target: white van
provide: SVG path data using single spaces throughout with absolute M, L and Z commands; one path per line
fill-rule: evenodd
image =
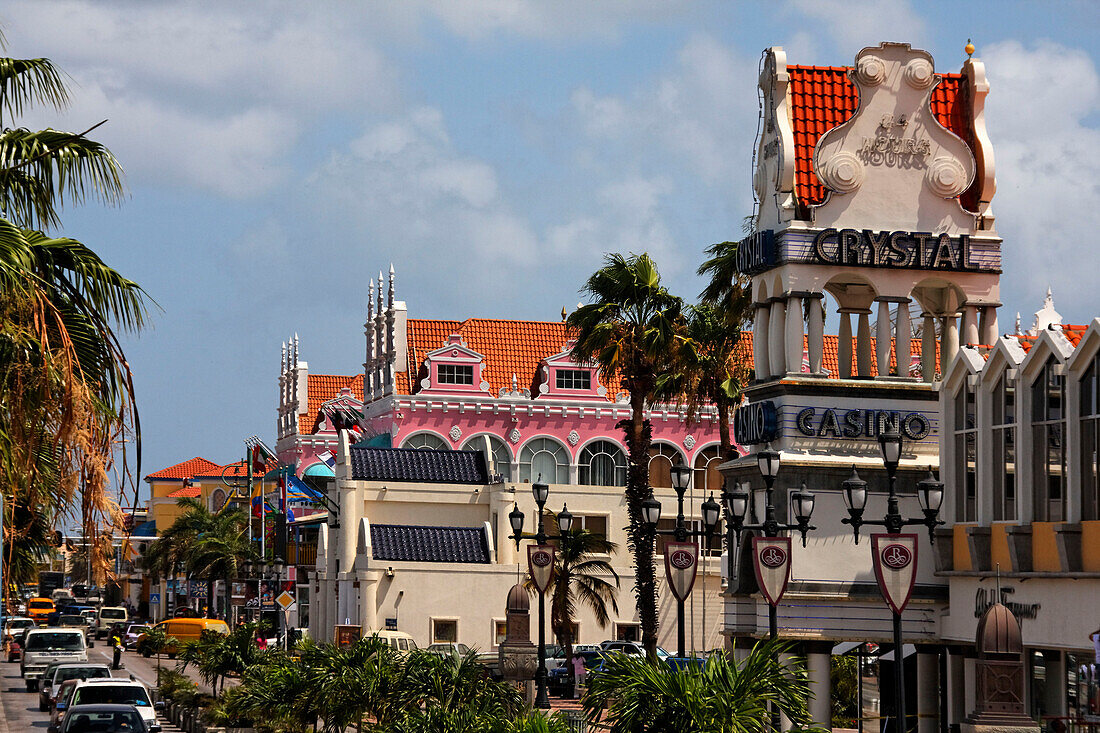
M 118 624 L 125 628 L 129 620 L 127 609 L 123 607 L 101 607 L 97 614 L 95 638 L 100 639 L 105 638 L 113 625 Z
M 23 657 L 21 663 L 21 672 L 24 678 L 27 691 L 32 692 L 38 690 L 39 680 L 51 662 L 88 662 L 85 634 L 83 630 L 78 628 L 37 628 L 26 631 Z
M 400 653 L 405 654 L 417 650 L 418 647 L 412 636 L 404 632 L 388 630 L 381 630 L 372 633 L 379 638 L 387 641 L 390 647 Z

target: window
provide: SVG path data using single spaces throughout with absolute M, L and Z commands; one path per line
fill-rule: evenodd
M 717 469 L 721 462 L 719 455 L 719 446 L 711 446 L 699 452 L 695 459 L 693 478 L 695 489 L 705 492 L 721 492 L 723 485 L 723 477 Z
M 1005 373 L 1001 375 L 992 391 L 993 494 L 993 520 L 1015 520 L 1017 516 L 1016 508 L 1015 403 L 1015 386 Z
M 616 623 L 615 628 L 615 641 L 640 642 L 640 624 L 630 623 Z
M 626 460 L 622 450 L 617 446 L 609 441 L 600 440 L 587 445 L 581 452 L 579 460 L 579 483 L 584 485 L 605 486 L 626 486 Z
M 689 536 L 685 541 L 697 543 L 701 550 L 700 555 L 713 554 L 715 550 L 719 555 L 722 550 L 724 533 L 723 528 L 723 522 L 720 520 L 716 528 L 709 538 L 704 539 L 702 535 Z M 668 544 L 677 540 L 670 534 L 658 534 L 656 538 L 655 554 L 664 556 Z M 675 518 L 661 518 L 658 522 L 658 528 L 661 532 L 670 531 L 675 528 Z M 704 528 L 701 519 L 685 519 L 685 523 L 689 531 L 702 532 Z
M 483 452 L 492 459 L 493 465 L 491 471 L 502 476 L 505 481 L 511 481 L 511 455 L 503 440 L 494 436 L 485 434 L 476 436 L 470 440 L 463 446 L 463 450 L 478 450 Z
M 591 390 L 591 374 L 590 370 L 578 369 L 556 369 L 556 388 L 563 390 Z
M 473 365 L 443 364 L 439 364 L 437 368 L 437 384 L 473 385 Z
M 579 527 L 588 531 L 595 535 L 599 535 L 606 539 L 608 519 L 607 515 L 581 515 L 574 518 L 574 526 Z
M 1085 371 L 1080 384 L 1081 448 L 1081 473 L 1082 489 L 1081 504 L 1083 520 L 1100 520 L 1100 352 L 1093 357 Z
M 211 511 L 216 512 L 220 510 L 226 503 L 226 493 L 221 489 L 216 489 L 211 496 L 211 505 L 210 507 Z
M 457 642 L 457 620 L 453 619 L 432 619 L 432 643 L 453 643 Z
M 972 522 L 977 520 L 977 505 L 976 488 L 977 484 L 976 465 L 976 395 L 973 388 L 968 385 L 970 376 L 968 374 L 955 398 L 953 427 L 955 452 L 956 498 L 956 520 L 962 522 Z
M 671 477 L 671 468 L 674 464 L 682 462 L 682 454 L 673 446 L 662 443 L 654 443 L 650 448 L 649 474 L 650 486 L 656 488 L 672 488 Z
M 1033 488 L 1033 509 L 1035 521 L 1062 521 L 1065 517 L 1065 477 L 1064 412 L 1065 392 L 1064 377 L 1059 373 L 1061 365 L 1052 356 L 1045 364 L 1031 387 L 1032 410 Z
M 430 433 L 421 433 L 409 437 L 402 445 L 403 448 L 436 450 L 449 450 L 448 445 L 439 437 Z
M 493 646 L 498 647 L 507 639 L 507 626 L 506 621 L 497 619 L 493 620 Z
M 530 441 L 524 446 L 520 454 L 520 480 L 524 482 L 536 482 L 541 481 L 545 483 L 568 484 L 568 468 L 569 458 L 566 449 L 559 442 L 546 438 L 538 438 Z

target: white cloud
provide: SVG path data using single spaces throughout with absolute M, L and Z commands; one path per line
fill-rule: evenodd
M 1096 292 L 1080 287 L 1081 269 L 1074 266 L 1093 260 L 1095 237 L 1092 216 L 1100 207 L 1100 185 L 1095 174 L 1100 167 L 1100 132 L 1093 121 L 1100 106 L 1100 76 L 1092 59 L 1086 53 L 1043 40 L 1026 47 L 1013 40 L 988 47 L 983 54 L 991 89 L 987 99 L 986 118 L 995 154 L 998 189 L 992 203 L 998 231 L 1004 239 L 1005 273 L 1002 279 L 1003 300 L 1013 309 L 1028 313 L 1039 306 L 1048 284 L 1052 286 L 1058 308 L 1071 322 L 1093 317 L 1097 311 Z
M 923 48 L 927 40 L 926 24 L 922 18 L 913 11 L 908 0 L 793 0 L 792 5 L 795 11 L 817 21 L 831 36 L 839 49 L 850 49 L 851 60 L 859 49 L 884 41 L 908 42 L 916 48 Z

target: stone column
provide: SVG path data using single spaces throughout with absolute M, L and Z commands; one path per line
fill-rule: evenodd
M 356 574 L 359 585 L 359 601 L 358 618 L 365 637 L 380 629 L 377 617 L 377 595 L 378 585 L 381 573 L 377 571 L 365 571 L 359 570 Z
M 969 712 L 975 710 L 977 693 L 976 686 L 977 679 L 976 674 L 976 659 L 972 657 L 965 657 L 963 660 L 964 682 L 963 693 L 963 701 L 965 710 Z
M 809 369 L 812 374 L 823 374 L 823 354 L 824 328 L 823 293 L 812 293 L 810 297 L 807 339 L 807 349 L 809 365 Z
M 1065 655 L 1063 651 L 1045 650 L 1043 654 L 1045 670 L 1045 676 L 1044 707 L 1047 715 L 1058 716 L 1067 716 Z
M 853 377 L 853 360 L 851 315 L 852 311 L 845 309 L 839 309 L 838 313 L 840 317 L 838 336 L 838 349 L 839 377 L 844 379 Z
M 508 514 L 512 509 L 515 498 L 514 491 L 501 491 L 491 494 L 491 513 L 495 513 L 497 517 L 497 524 L 493 528 L 496 538 L 496 551 L 498 564 L 509 565 L 516 562 L 516 554 L 514 541 L 510 539 L 511 529 L 508 518 Z
M 949 654 L 948 664 L 949 678 L 945 686 L 945 691 L 948 696 L 948 723 L 956 724 L 962 721 L 969 713 L 965 703 L 965 685 L 964 656 L 955 650 Z
M 963 306 L 962 317 L 962 342 L 967 345 L 977 345 L 981 343 L 979 339 L 977 306 L 968 304 Z
M 753 333 L 753 354 L 755 375 L 757 380 L 767 379 L 771 373 L 769 362 L 769 332 L 770 310 L 768 303 L 756 303 Z
M 784 342 L 786 307 L 783 298 L 772 298 L 769 325 L 769 337 L 768 341 L 770 376 L 782 376 L 786 373 L 785 346 Z
M 936 733 L 939 727 L 939 699 L 938 695 L 939 687 L 939 675 L 938 656 L 934 647 L 918 646 L 917 651 L 917 658 L 916 711 L 918 715 L 917 733 Z
M 878 313 L 876 323 L 876 344 L 877 376 L 886 377 L 890 375 L 891 335 L 892 325 L 889 310 L 891 301 L 879 299 L 878 304 Z
M 940 365 L 941 373 L 945 373 L 954 359 L 958 352 L 959 344 L 959 339 L 958 322 L 955 314 L 941 316 L 941 354 Z
M 980 309 L 979 331 L 981 340 L 984 345 L 994 345 L 998 338 L 997 310 L 995 305 L 986 305 Z
M 922 354 L 921 358 L 923 381 L 930 383 L 934 380 L 936 368 L 936 340 L 935 319 L 932 314 L 926 312 L 921 314 L 923 319 L 922 334 Z
M 896 315 L 895 334 L 895 349 L 898 377 L 908 377 L 911 359 L 911 340 L 912 332 L 909 309 L 909 300 L 907 299 L 898 303 Z
M 856 356 L 858 376 L 863 377 L 870 377 L 872 372 L 871 365 L 871 340 L 869 320 L 870 309 L 863 309 L 859 311 L 858 318 Z
M 831 731 L 831 682 L 830 678 L 831 660 L 831 643 L 814 642 L 806 644 L 807 671 L 809 682 L 809 687 L 814 697 L 809 702 L 809 713 L 815 724 Z
M 802 373 L 802 361 L 804 339 L 802 297 L 793 294 L 788 297 L 786 306 L 787 316 L 785 323 L 786 369 L 787 373 Z

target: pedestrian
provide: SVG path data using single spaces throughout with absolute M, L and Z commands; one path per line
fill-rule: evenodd
M 574 655 L 572 660 L 575 684 L 574 689 L 574 698 L 580 697 L 580 689 L 584 686 L 586 679 L 586 668 L 584 664 L 584 659 L 579 655 Z
M 110 640 L 113 650 L 113 656 L 112 669 L 117 670 L 121 669 L 121 655 L 123 650 L 121 626 L 116 624 L 113 628 Z

